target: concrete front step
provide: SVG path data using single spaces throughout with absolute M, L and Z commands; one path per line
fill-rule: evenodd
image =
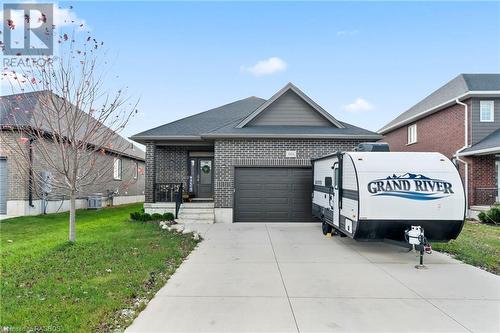
M 189 219 L 179 218 L 175 220 L 175 221 L 180 224 L 198 223 L 205 223 L 212 224 L 215 222 L 214 219 L 207 220 L 193 219 Z
M 183 213 L 178 215 L 178 218 L 183 219 L 194 219 L 207 220 L 211 220 L 215 219 L 214 213 L 212 212 L 213 213 L 197 214 Z
M 180 211 L 179 209 L 179 214 L 185 214 L 183 213 L 192 214 L 205 214 L 209 213 L 210 214 L 214 214 L 214 209 L 212 208 L 191 208 L 181 207 Z
M 214 208 L 214 203 L 212 202 L 186 202 L 181 205 L 181 208 L 194 208 L 198 209 L 207 208 Z

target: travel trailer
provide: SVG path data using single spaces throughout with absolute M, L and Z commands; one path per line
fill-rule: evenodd
M 466 202 L 462 181 L 456 167 L 450 160 L 440 153 L 400 152 L 381 152 L 367 149 L 369 151 L 341 152 L 313 160 L 314 176 L 312 214 L 322 220 L 324 233 L 331 233 L 333 229 L 339 233 L 357 240 L 383 240 L 408 241 L 408 232 L 415 231 L 412 227 L 421 227 L 425 232 L 425 240 L 448 241 L 458 236 L 464 223 Z

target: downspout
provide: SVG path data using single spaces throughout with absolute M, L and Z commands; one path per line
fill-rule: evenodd
M 468 177 L 468 162 L 460 158 L 459 153 L 463 150 L 469 147 L 468 142 L 468 104 L 461 102 L 458 98 L 454 101 L 458 104 L 464 106 L 465 113 L 464 114 L 464 139 L 464 146 L 456 151 L 455 155 L 454 155 L 457 160 L 458 161 L 464 164 L 465 168 L 465 177 L 464 181 L 465 185 L 465 192 L 466 206 L 468 209 L 469 205 L 468 199 L 469 195 L 468 190 L 469 186 Z
M 33 178 L 33 145 L 34 139 L 30 137 L 29 144 L 29 171 L 28 188 L 28 192 L 29 206 L 33 208 L 34 207 L 33 202 L 33 183 L 34 185 Z

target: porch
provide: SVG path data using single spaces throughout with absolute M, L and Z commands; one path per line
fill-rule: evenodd
M 176 219 L 181 218 L 183 211 L 182 206 L 193 208 L 205 206 L 209 204 L 213 211 L 214 183 L 214 150 L 213 143 L 201 142 L 188 144 L 179 142 L 175 144 L 164 144 L 158 143 L 146 145 L 146 158 L 145 211 L 149 213 L 161 213 L 170 212 L 174 214 Z M 190 218 L 195 216 L 196 212 L 189 212 Z M 207 216 L 198 216 L 202 218 Z M 210 207 L 202 207 L 205 209 Z

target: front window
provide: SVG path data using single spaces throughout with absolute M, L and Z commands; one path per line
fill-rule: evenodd
M 480 101 L 480 122 L 493 122 L 494 120 L 494 101 Z
M 416 143 L 417 141 L 417 124 L 413 124 L 413 125 L 408 126 L 408 139 L 407 143 L 410 144 Z
M 114 162 L 113 175 L 115 180 L 121 180 L 122 178 L 122 160 L 118 158 L 114 158 Z

